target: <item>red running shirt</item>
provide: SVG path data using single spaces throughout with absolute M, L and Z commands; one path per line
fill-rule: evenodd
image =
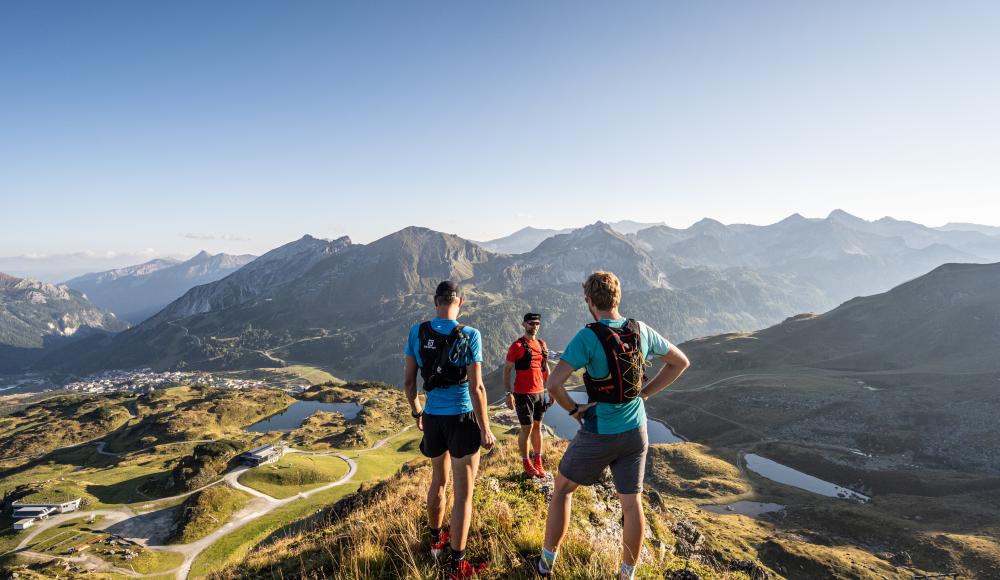
M 543 365 L 542 351 L 544 347 L 538 339 L 532 339 L 527 342 L 531 352 L 531 361 L 530 368 L 526 370 L 515 370 L 514 393 L 527 394 L 540 393 L 544 391 L 544 383 L 548 376 L 547 365 Z M 510 345 L 506 358 L 508 362 L 515 363 L 525 356 L 525 349 L 521 337 Z

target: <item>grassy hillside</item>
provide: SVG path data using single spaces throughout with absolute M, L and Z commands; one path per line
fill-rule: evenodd
M 0 467 L 0 495 L 23 496 L 32 492 L 83 497 L 85 506 L 97 508 L 142 502 L 165 495 L 193 490 L 214 480 L 225 470 L 233 457 L 253 445 L 253 437 L 242 430 L 243 426 L 284 408 L 294 400 L 282 392 L 269 389 L 231 390 L 179 387 L 155 391 L 140 397 L 116 395 L 55 397 L 0 420 L 12 430 L 0 436 L 9 448 L 38 451 L 37 455 L 12 458 Z M 94 439 L 100 442 L 41 453 L 61 442 Z M 208 441 L 225 437 L 232 438 L 222 441 Z
M 0 459 L 9 459 L 37 456 L 56 448 L 88 441 L 105 435 L 124 425 L 132 417 L 125 405 L 131 398 L 123 395 L 98 396 L 68 395 L 50 398 L 9 415 L 0 417 Z
M 147 487 L 151 490 L 156 490 L 165 495 L 195 490 L 213 481 L 229 468 L 233 459 L 245 450 L 245 446 L 235 441 L 227 440 L 215 441 L 197 444 L 190 455 L 182 457 L 174 466 L 169 475 L 153 482 Z
M 169 474 L 179 459 L 192 452 L 192 444 L 160 446 L 140 453 L 118 456 L 111 456 L 98 454 L 95 446 L 90 445 L 73 448 L 49 454 L 42 459 L 25 463 L 15 468 L 0 471 L 0 496 L 8 495 L 12 497 L 40 491 L 83 498 L 84 508 L 97 509 L 149 501 L 151 483 Z
M 172 523 L 175 543 L 193 542 L 217 529 L 248 504 L 248 496 L 223 484 L 212 485 L 186 498 L 159 499 L 217 482 L 239 453 L 257 444 L 275 439 L 277 434 L 246 433 L 242 427 L 283 409 L 296 399 L 271 389 L 227 390 L 180 387 L 153 392 L 152 396 L 122 398 L 120 406 L 131 419 L 110 436 L 88 444 L 50 452 L 34 458 L 13 460 L 0 473 L 0 494 L 7 499 L 43 500 L 82 497 L 84 510 L 107 510 L 115 518 L 130 519 L 138 513 L 140 520 L 125 532 L 166 536 Z M 363 407 L 357 418 L 328 425 L 312 426 L 309 432 L 322 448 L 335 443 L 359 465 L 351 482 L 292 501 L 248 522 L 213 543 L 195 562 L 195 577 L 247 551 L 273 534 L 291 533 L 313 519 L 317 510 L 366 484 L 394 472 L 401 464 L 417 455 L 413 432 L 403 431 L 405 410 L 401 392 L 389 385 L 363 383 L 346 386 L 327 385 L 310 390 L 304 398 L 324 402 L 355 402 Z M 276 497 L 288 498 L 342 478 L 349 465 L 339 457 L 295 453 L 276 465 L 266 466 L 249 474 L 249 483 Z M 103 545 L 105 537 L 98 531 L 74 530 L 87 554 L 96 554 L 110 577 L 121 577 L 133 564 L 155 575 L 177 565 L 175 554 Z M 34 564 L 29 569 L 17 568 L 25 579 L 82 572 L 88 565 Z M 10 531 L 11 520 L 0 517 L 0 553 L 12 548 L 33 531 Z M 59 403 L 76 410 L 77 398 L 60 398 L 49 412 L 62 412 Z M 28 560 L 21 555 L 13 565 L 10 557 L 0 564 L 5 571 Z M 160 531 L 142 531 L 147 513 Z M 388 443 L 373 450 L 368 446 L 384 438 Z M 44 552 L 51 557 L 66 558 L 74 554 Z M 102 572 L 88 572 L 89 577 L 101 578 Z M 264 500 L 253 499 L 255 510 Z
M 426 461 L 421 461 L 382 484 L 369 488 L 331 509 L 323 528 L 277 540 L 253 553 L 241 563 L 215 574 L 215 578 L 297 577 L 380 578 L 397 577 L 436 578 L 439 572 L 428 556 L 423 502 L 430 475 Z M 492 563 L 487 578 L 532 578 L 526 555 L 539 552 L 546 508 L 546 491 L 520 475 L 514 441 L 507 439 L 484 457 L 474 500 L 476 512 L 469 541 L 469 557 L 474 560 L 487 559 Z M 640 577 L 663 577 L 666 572 L 688 568 L 706 577 L 746 578 L 732 568 L 743 565 L 750 570 L 767 571 L 738 534 L 722 529 L 708 541 L 699 530 L 705 517 L 692 504 L 681 506 L 645 503 L 651 535 Z M 572 527 L 560 555 L 560 571 L 565 577 L 580 578 L 606 577 L 617 567 L 620 508 L 608 483 L 592 488 L 581 488 L 575 500 Z M 690 557 L 679 554 L 692 547 L 698 557 Z M 756 529 L 751 521 L 746 528 Z
M 1000 572 L 1000 501 L 985 491 L 944 499 L 936 510 L 922 498 L 889 493 L 866 505 L 810 494 L 742 471 L 737 465 L 735 452 L 688 443 L 652 446 L 648 466 L 644 504 L 650 530 L 638 574 L 642 578 L 695 578 L 686 573 L 695 572 L 702 578 L 908 578 L 915 574 L 954 571 L 969 577 L 993 577 Z M 421 458 L 381 484 L 365 488 L 328 508 L 321 522 L 291 534 L 272 538 L 239 561 L 212 575 L 215 579 L 293 577 L 318 578 L 436 578 L 440 572 L 428 556 L 424 496 L 430 475 L 427 462 Z M 469 558 L 492 562 L 486 578 L 531 578 L 528 556 L 539 552 L 547 503 L 545 486 L 525 480 L 519 471 L 514 440 L 505 435 L 496 449 L 484 455 L 474 501 L 476 510 L 469 542 Z M 618 565 L 621 514 L 610 481 L 577 491 L 570 530 L 560 555 L 559 573 L 566 578 L 606 578 Z M 784 504 L 785 510 L 754 519 L 733 513 L 715 514 L 701 509 L 703 504 L 728 504 L 739 499 Z M 566 443 L 553 441 L 552 457 L 560 455 Z
M 275 389 L 250 389 L 242 390 L 184 386 L 155 391 L 136 400 L 137 419 L 112 437 L 109 441 L 109 450 L 135 450 L 155 444 L 177 441 L 215 439 L 227 436 L 242 436 L 244 427 L 282 410 L 295 401 L 285 392 Z
M 711 446 L 689 442 L 651 447 L 644 499 L 650 530 L 639 572 L 642 578 L 694 578 L 762 578 L 765 571 L 772 578 L 907 578 L 922 572 L 957 572 L 971 578 L 1000 576 L 1000 481 L 947 470 L 872 469 L 869 460 L 849 451 L 820 450 L 801 443 L 771 441 Z M 440 573 L 427 556 L 424 502 L 430 466 L 417 452 L 420 433 L 411 429 L 395 435 L 383 448 L 339 451 L 358 465 L 351 482 L 291 502 L 250 521 L 212 543 L 194 562 L 192 577 L 243 578 L 306 577 L 370 578 L 393 577 L 435 578 Z M 0 490 L 19 494 L 82 495 L 86 509 L 122 508 L 137 512 L 162 509 L 177 503 L 157 503 L 148 496 L 173 474 L 190 466 L 190 488 L 216 480 L 228 459 L 249 440 L 230 445 L 224 442 L 157 445 L 123 455 L 102 455 L 91 445 L 59 451 L 0 474 Z M 530 578 L 527 556 L 539 552 L 547 500 L 545 486 L 522 478 L 513 438 L 498 424 L 499 446 L 485 455 L 476 493 L 470 557 L 493 562 L 487 578 Z M 613 490 L 607 482 L 578 491 L 570 533 L 560 558 L 560 574 L 569 578 L 604 577 L 617 566 L 621 513 Z M 275 497 L 288 497 L 338 478 L 347 467 L 341 459 L 320 455 L 290 454 L 280 463 L 247 472 L 242 481 Z M 830 481 L 845 476 L 875 496 L 865 505 L 816 495 L 772 482 L 742 468 L 741 453 L 752 451 Z M 175 521 L 178 541 L 192 541 L 223 525 L 248 502 L 245 495 L 219 483 L 186 499 Z M 155 574 L 175 566 L 175 556 L 108 544 L 101 533 L 78 521 L 65 528 L 46 530 L 36 543 L 61 533 L 71 544 L 111 551 L 103 560 L 115 563 L 116 550 L 130 549 L 138 555 L 127 557 Z M 739 500 L 778 503 L 786 509 L 752 519 L 732 512 L 708 513 L 703 504 L 727 504 Z M 549 466 L 555 468 L 566 442 L 550 440 Z M 43 565 L 24 571 L 24 577 L 44 577 L 58 569 Z M 0 547 L 14 547 L 19 535 L 0 533 Z M 321 388 L 312 392 L 344 396 Z
M 1000 264 L 946 264 L 925 275 L 900 285 L 885 293 L 853 299 L 824 314 L 794 316 L 777 325 L 752 333 L 733 333 L 693 340 L 685 344 L 701 368 L 719 371 L 770 368 L 778 366 L 802 366 L 843 371 L 864 372 L 909 369 L 937 372 L 975 373 L 1000 371 L 1000 364 L 994 354 L 1000 346 L 1000 297 L 996 292 L 1000 279 Z
M 348 472 L 348 464 L 338 457 L 295 453 L 287 455 L 275 463 L 259 466 L 249 470 L 240 476 L 239 481 L 242 484 L 279 499 L 290 497 L 299 493 L 339 479 Z
M 651 410 L 689 438 L 715 445 L 747 444 L 759 441 L 805 442 L 827 450 L 858 451 L 868 471 L 905 470 L 915 465 L 926 469 L 951 470 L 1000 476 L 1000 431 L 994 418 L 1000 413 L 1000 329 L 1000 264 L 949 264 L 882 294 L 856 298 L 822 315 L 797 315 L 775 326 L 752 333 L 732 333 L 689 341 L 680 345 L 692 362 L 692 367 L 670 390 L 648 402 Z
M 740 496 L 751 492 L 751 487 L 743 477 L 739 469 L 725 460 L 712 456 L 706 447 L 693 443 L 681 445 L 657 445 L 650 448 L 647 460 L 646 481 L 656 492 L 670 496 L 703 500 L 713 500 L 721 498 Z
M 246 505 L 251 497 L 244 492 L 221 484 L 209 487 L 188 497 L 180 506 L 169 541 L 173 543 L 184 544 L 193 542 L 211 533 L 223 525 L 236 512 Z

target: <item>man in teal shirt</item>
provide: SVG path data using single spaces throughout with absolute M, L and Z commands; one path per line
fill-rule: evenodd
M 648 444 L 644 400 L 672 384 L 690 366 L 686 356 L 654 330 L 640 322 L 631 322 L 619 314 L 621 291 L 619 279 L 610 272 L 594 272 L 583 285 L 588 308 L 597 323 L 626 333 L 637 328 L 641 362 L 656 356 L 664 365 L 653 379 L 643 386 L 641 378 L 631 384 L 625 384 L 627 372 L 616 366 L 614 374 L 597 331 L 611 335 L 599 327 L 581 329 L 567 346 L 555 370 L 550 374 L 546 387 L 556 403 L 583 424 L 570 444 L 560 463 L 548 514 L 542 555 L 536 565 L 539 575 L 549 576 L 556 560 L 558 548 L 568 527 L 573 493 L 579 485 L 592 485 L 599 480 L 605 468 L 610 467 L 623 512 L 623 553 L 619 579 L 632 580 L 641 548 L 645 523 L 640 499 Z M 577 405 L 562 386 L 575 370 L 585 367 L 589 379 L 620 389 L 622 402 L 589 402 L 583 405 Z M 643 369 L 633 370 L 640 378 Z

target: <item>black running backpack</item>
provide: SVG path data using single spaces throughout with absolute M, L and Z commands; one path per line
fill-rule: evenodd
M 646 377 L 644 373 L 645 361 L 641 346 L 641 335 L 639 322 L 629 318 L 623 328 L 614 328 L 599 322 L 592 323 L 587 325 L 597 336 L 607 358 L 609 373 L 606 378 L 596 379 L 585 372 L 583 376 L 589 402 L 598 402 L 619 404 L 631 401 L 638 397 Z
M 467 339 L 463 333 L 464 325 L 458 324 L 450 334 L 442 334 L 433 329 L 429 320 L 420 325 L 418 333 L 420 360 L 423 364 L 420 368 L 424 390 L 429 391 L 439 387 L 463 384 L 467 382 L 467 365 L 456 365 L 452 360 L 452 353 L 456 344 Z
M 535 354 L 527 340 L 522 336 L 520 340 L 525 352 L 515 363 L 515 370 L 522 371 L 526 371 L 531 369 L 532 360 Z M 538 339 L 541 350 L 542 368 L 545 368 L 549 354 L 547 347 L 544 341 Z

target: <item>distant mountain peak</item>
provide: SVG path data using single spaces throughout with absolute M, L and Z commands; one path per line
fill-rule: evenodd
M 828 214 L 827 219 L 831 220 L 840 219 L 838 220 L 861 221 L 866 221 L 861 218 L 854 215 L 844 210 L 837 208 L 839 209 L 835 209 Z
M 401 229 L 386 237 L 390 237 L 394 235 L 406 235 L 434 233 L 444 233 L 442 232 L 437 232 L 429 228 L 422 226 L 411 225 Z
M 14 284 L 20 281 L 20 278 L 1 272 L 0 273 L 0 285 L 7 284 Z
M 392 241 L 397 241 L 406 244 L 419 244 L 429 239 L 439 239 L 456 242 L 464 242 L 473 243 L 457 235 L 435 230 L 421 226 L 408 226 L 373 242 L 371 245 L 380 245 Z
M 605 222 L 599 220 L 591 224 L 586 226 L 576 231 L 584 232 L 591 231 L 589 232 L 598 231 L 608 232 L 613 234 L 620 235 L 611 225 Z
M 730 228 L 721 222 L 711 218 L 705 217 L 691 225 L 687 230 L 688 231 L 693 234 L 725 234 L 730 232 Z
M 717 220 L 708 217 L 704 217 L 696 222 L 691 226 L 692 228 L 715 227 L 721 226 L 725 228 L 725 224 Z
M 214 256 L 206 251 L 206 250 L 202 250 L 199 252 L 188 261 L 199 261 L 208 259 Z
M 519 254 L 529 252 L 536 248 L 541 242 L 555 235 L 570 233 L 571 229 L 558 230 L 537 228 L 532 226 L 527 226 L 507 236 L 491 240 L 476 242 L 480 247 L 494 252 L 508 254 Z
M 620 240 L 629 245 L 635 245 L 622 234 L 613 229 L 609 224 L 598 220 L 597 222 L 569 232 L 548 238 L 538 245 L 531 253 L 550 251 L 554 249 L 565 249 L 567 244 L 576 244 L 588 240 L 597 239 L 602 240 L 613 239 Z
M 319 238 L 310 234 L 305 234 L 300 238 L 285 245 L 285 246 L 292 247 L 296 245 L 311 245 L 320 244 L 324 245 L 333 244 L 344 244 L 351 245 L 352 243 L 351 239 L 348 235 L 344 235 L 334 238 Z
M 796 212 L 781 220 L 776 223 L 786 225 L 791 224 L 804 223 L 810 221 L 799 213 Z
M 664 226 L 668 225 L 664 222 L 640 222 L 632 220 L 621 220 L 616 222 L 612 222 L 608 224 L 616 231 L 622 234 L 635 234 L 639 231 L 651 227 Z

